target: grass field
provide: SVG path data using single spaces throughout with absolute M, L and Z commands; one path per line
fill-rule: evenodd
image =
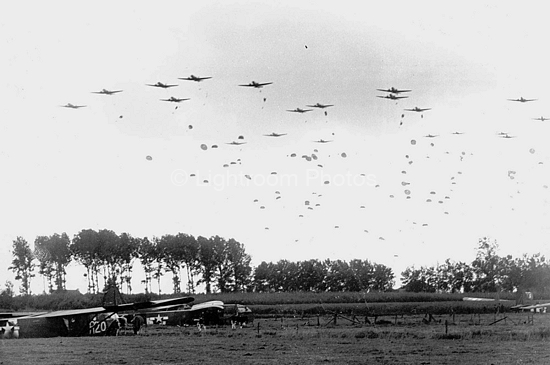
M 39 364 L 43 365 L 84 363 L 119 364 L 186 364 L 190 363 L 235 364 L 412 364 L 550 364 L 550 316 L 543 314 L 514 313 L 496 316 L 492 314 L 468 315 L 442 316 L 434 316 L 434 320 L 426 322 L 424 316 L 416 315 L 388 318 L 380 324 L 358 324 L 339 318 L 335 325 L 331 316 L 321 316 L 317 326 L 317 317 L 289 317 L 258 319 L 249 327 L 233 329 L 229 327 L 213 327 L 200 331 L 195 327 L 148 326 L 141 336 L 135 336 L 128 331 L 117 337 L 91 337 L 5 340 L 0 342 L 1 364 Z M 503 320 L 491 325 L 495 318 Z

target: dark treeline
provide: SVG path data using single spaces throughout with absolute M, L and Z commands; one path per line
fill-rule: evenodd
M 181 233 L 148 239 L 133 237 L 127 233 L 117 235 L 114 231 L 85 229 L 79 232 L 71 240 L 65 233 L 36 237 L 33 251 L 23 237 L 17 237 L 12 246 L 13 261 L 10 268 L 21 283 L 19 292 L 24 295 L 31 294 L 30 283 L 36 267 L 47 283 L 50 293 L 65 290 L 66 270 L 69 264 L 74 262 L 85 267 L 88 285 L 87 292 L 93 294 L 103 292 L 109 285 L 116 285 L 128 294 L 132 293 L 131 285 L 134 265 L 140 263 L 145 273 L 145 278 L 141 281 L 145 294 L 151 294 L 154 282 L 160 294 L 161 281 L 165 273 L 171 273 L 173 293 L 195 293 L 197 285 L 204 285 L 206 293 L 253 292 L 293 292 L 297 291 L 324 292 L 391 291 L 395 278 L 391 268 L 365 260 L 355 259 L 348 262 L 341 260 L 321 260 L 262 262 L 254 269 L 250 266 L 251 258 L 242 244 L 233 239 L 227 240 L 218 236 L 208 238 Z M 540 254 L 515 259 L 510 256 L 499 257 L 497 242 L 482 237 L 479 241 L 476 259 L 470 264 L 448 260 L 435 267 L 408 267 L 401 275 L 402 286 L 405 291 L 416 292 L 446 292 L 450 293 L 531 291 L 542 294 L 550 294 L 550 266 Z M 13 288 L 3 291 L 13 294 Z
M 277 292 L 281 291 L 288 292 L 294 291 L 331 292 L 385 291 L 392 290 L 394 275 L 391 269 L 383 265 L 371 263 L 366 260 L 355 259 L 348 262 L 341 260 L 333 260 L 327 259 L 323 261 L 312 259 L 307 261 L 293 262 L 283 260 L 273 263 L 262 262 L 254 271 L 253 278 L 254 292 Z
M 166 235 L 152 239 L 132 237 L 128 232 L 117 235 L 114 231 L 86 229 L 78 232 L 71 241 L 65 233 L 36 237 L 33 251 L 24 238 L 18 237 L 13 242 L 12 250 L 13 260 L 10 268 L 16 275 L 16 280 L 21 280 L 20 293 L 24 295 L 30 294 L 30 280 L 34 275 L 34 269 L 38 266 L 40 274 L 48 284 L 49 292 L 66 290 L 66 270 L 69 264 L 73 262 L 80 264 L 86 269 L 87 285 L 87 293 L 98 293 L 111 285 L 116 285 L 128 294 L 132 292 L 131 284 L 134 264 L 138 261 L 144 269 L 145 277 L 141 282 L 144 286 L 145 293 L 152 293 L 152 282 L 156 281 L 160 295 L 161 279 L 169 271 L 172 275 L 173 293 L 181 293 L 184 281 L 186 293 L 194 293 L 196 285 L 204 284 L 208 294 L 215 288 L 218 292 L 233 292 L 246 291 L 250 286 L 251 271 L 250 256 L 245 252 L 244 245 L 233 239 L 226 240 L 218 236 L 207 238 L 200 236 L 196 238 L 186 234 Z
M 536 253 L 530 257 L 524 254 L 521 258 L 514 258 L 510 255 L 504 256 L 499 256 L 497 242 L 486 237 L 479 239 L 477 252 L 475 260 L 470 264 L 462 262 L 452 262 L 449 258 L 442 264 L 433 267 L 408 267 L 402 274 L 402 282 L 404 290 L 412 292 L 447 292 L 451 293 L 460 292 L 464 293 L 479 292 L 521 292 L 528 291 L 543 295 L 550 295 L 550 265 L 542 255 Z
M 87 292 L 93 294 L 101 292 L 111 285 L 115 285 L 128 294 L 132 293 L 131 285 L 134 265 L 139 262 L 146 274 L 142 282 L 145 293 L 153 293 L 153 282 L 160 293 L 161 281 L 165 273 L 171 273 L 173 293 L 195 293 L 196 285 L 204 285 L 206 293 L 308 291 L 320 292 L 329 291 L 390 291 L 394 283 L 394 274 L 390 268 L 364 260 L 353 260 L 349 262 L 338 260 L 312 260 L 297 262 L 282 260 L 276 263 L 263 262 L 254 269 L 250 266 L 251 258 L 242 244 L 233 239 L 227 240 L 218 236 L 208 238 L 181 233 L 148 239 L 134 237 L 127 233 L 117 235 L 114 231 L 85 229 L 79 232 L 71 240 L 65 233 L 36 237 L 33 250 L 24 238 L 18 237 L 13 242 L 12 250 L 13 260 L 10 269 L 16 273 L 16 280 L 21 281 L 20 294 L 30 295 L 30 280 L 34 275 L 34 269 L 38 267 L 38 272 L 47 284 L 49 293 L 66 290 L 66 269 L 70 263 L 76 263 L 86 268 Z

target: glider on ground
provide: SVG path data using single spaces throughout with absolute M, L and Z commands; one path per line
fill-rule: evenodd
M 550 118 L 546 118 L 542 116 L 538 118 L 533 118 L 533 120 L 545 121 L 550 120 Z
M 264 136 L 274 137 L 278 137 L 286 135 L 286 133 L 279 134 L 274 132 L 270 134 L 264 134 Z
M 119 323 L 119 317 L 118 313 L 126 311 L 133 312 L 150 308 L 173 305 L 180 305 L 192 302 L 195 299 L 191 297 L 181 297 L 175 298 L 134 303 L 107 305 L 99 307 L 69 310 L 62 310 L 29 315 L 17 318 L 17 324 L 19 327 L 19 337 L 44 337 L 67 336 L 100 335 L 107 335 L 116 334 Z
M 139 314 L 147 318 L 151 322 L 161 323 L 166 325 L 181 326 L 197 325 L 197 322 L 204 325 L 244 324 L 255 321 L 251 309 L 241 304 L 225 304 L 221 301 L 215 300 L 197 304 L 192 306 L 173 306 L 158 308 L 153 311 L 148 310 L 139 312 Z
M 536 312 L 543 311 L 541 312 L 546 312 L 546 308 L 550 307 L 550 303 L 541 303 L 543 304 L 525 305 L 517 305 L 510 307 L 510 310 L 515 311 L 522 311 L 526 310 Z
M 246 142 L 239 142 L 233 141 L 229 143 L 225 143 L 227 144 L 232 145 L 239 145 L 246 144 Z
M 321 143 L 328 143 L 333 141 L 331 140 L 327 140 L 319 139 L 321 140 L 314 141 L 312 142 Z

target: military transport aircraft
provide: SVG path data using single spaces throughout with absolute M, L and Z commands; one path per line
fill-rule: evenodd
M 400 90 L 393 87 L 392 87 L 388 89 L 376 89 L 376 90 L 384 92 L 386 92 L 394 94 L 398 94 L 404 92 L 409 92 L 413 90 Z
M 139 311 L 140 315 L 150 319 L 156 317 L 161 319 L 156 321 L 161 324 L 183 326 L 197 324 L 200 320 L 204 325 L 215 324 L 219 324 L 223 317 L 224 302 L 215 300 L 217 301 L 210 301 L 189 306 L 183 308 L 179 305 L 164 306 L 153 310 L 145 310 Z
M 118 327 L 118 313 L 125 311 L 136 311 L 149 308 L 153 308 L 170 305 L 180 305 L 192 302 L 195 298 L 189 297 L 175 298 L 134 303 L 111 305 L 106 305 L 99 307 L 70 310 L 64 310 L 35 314 L 17 318 L 17 324 L 19 327 L 19 337 L 44 337 L 67 336 L 102 335 L 115 334 Z
M 388 99 L 395 100 L 406 98 L 408 98 L 409 97 L 405 96 L 400 97 L 396 95 L 392 94 L 388 94 L 390 95 L 382 96 L 376 96 L 379 98 L 384 98 Z
M 538 118 L 531 118 L 534 120 L 545 121 L 550 120 L 550 118 L 546 118 L 542 116 Z
M 124 90 L 118 90 L 112 91 L 105 89 L 100 90 L 102 91 L 92 92 L 92 93 L 108 95 L 111 95 L 122 92 Z
M 248 87 L 261 88 L 264 86 L 272 84 L 273 82 L 264 83 L 260 83 L 253 81 L 252 81 L 248 84 L 242 84 L 237 86 Z
M 171 84 L 173 85 L 168 84 L 160 83 L 162 82 L 158 82 L 155 84 L 145 84 L 148 86 L 164 88 L 168 88 L 177 86 L 179 85 Z
M 181 80 L 186 80 L 191 81 L 200 82 L 207 79 L 211 79 L 213 77 L 200 77 L 193 75 L 188 76 L 190 77 L 184 78 L 177 78 Z
M 74 105 L 70 103 L 69 103 L 65 105 L 60 106 L 62 107 L 76 109 L 84 107 L 86 107 L 86 105 Z
M 314 110 L 312 109 L 305 109 L 298 108 L 291 110 L 286 110 L 289 112 L 303 113 L 308 112 Z
M 160 99 L 161 101 L 174 102 L 178 103 L 183 101 L 190 100 L 189 98 L 183 98 L 179 99 L 181 98 L 170 97 L 169 99 Z
M 142 316 L 147 318 L 148 322 L 152 322 L 158 324 L 178 326 L 203 325 L 246 324 L 254 321 L 254 316 L 249 308 L 244 305 L 238 304 L 225 304 L 221 301 L 215 300 L 188 306 L 174 305 L 159 307 L 152 310 L 144 310 L 137 312 Z
M 307 107 L 312 107 L 324 109 L 325 108 L 335 106 L 333 105 L 326 105 L 319 103 L 317 103 L 313 105 L 307 105 Z
M 403 110 L 417 112 L 421 112 L 429 110 L 431 110 L 431 108 L 421 108 L 415 107 L 411 109 L 405 109 Z
M 525 99 L 522 97 L 518 98 L 520 99 L 508 99 L 506 100 L 512 101 L 521 102 L 521 103 L 533 101 L 535 101 L 538 99 Z

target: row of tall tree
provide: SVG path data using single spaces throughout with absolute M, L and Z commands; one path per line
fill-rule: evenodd
M 146 292 L 152 292 L 152 283 L 155 279 L 160 295 L 161 279 L 167 271 L 172 274 L 173 292 L 178 293 L 182 291 L 182 281 L 184 277 L 187 292 L 194 293 L 197 284 L 204 284 L 208 294 L 215 288 L 219 292 L 243 291 L 250 287 L 252 269 L 250 265 L 251 257 L 246 253 L 244 245 L 233 239 L 227 240 L 218 236 L 207 238 L 200 236 L 196 238 L 183 233 L 158 237 L 152 239 L 132 237 L 129 233 L 118 234 L 109 230 L 99 230 L 85 229 L 76 234 L 71 241 L 65 233 L 37 237 L 34 242 L 34 251 L 23 237 L 18 237 L 13 242 L 12 251 L 13 259 L 10 268 L 16 275 L 16 280 L 21 281 L 20 294 L 31 294 L 30 281 L 34 275 L 34 270 L 38 265 L 40 274 L 48 284 L 49 292 L 66 290 L 66 270 L 71 261 L 80 264 L 86 269 L 88 292 L 95 293 L 102 291 L 108 285 L 115 284 L 131 293 L 133 266 L 136 262 L 141 263 L 145 273 L 145 278 L 142 282 Z
M 171 273 L 173 293 L 184 291 L 194 293 L 197 285 L 204 284 L 206 292 L 237 292 L 250 291 L 263 292 L 296 291 L 387 291 L 392 289 L 395 278 L 391 268 L 365 260 L 355 259 L 348 262 L 341 260 L 322 260 L 263 262 L 254 269 L 250 266 L 251 258 L 245 251 L 244 245 L 233 239 L 227 240 L 218 236 L 208 238 L 181 233 L 148 239 L 133 237 L 127 233 L 118 234 L 109 230 L 96 230 L 86 229 L 76 234 L 71 241 L 66 233 L 35 237 L 34 251 L 24 238 L 18 237 L 13 242 L 13 260 L 10 268 L 21 283 L 20 294 L 30 294 L 30 282 L 36 267 L 47 283 L 50 292 L 65 289 L 66 268 L 73 261 L 85 267 L 89 293 L 102 292 L 110 284 L 116 284 L 128 293 L 132 292 L 131 284 L 134 264 L 139 261 L 146 275 L 142 282 L 146 293 L 152 293 L 152 282 L 156 282 L 160 294 L 161 280 L 165 273 Z M 415 292 L 457 292 L 534 291 L 540 293 L 550 293 L 550 264 L 539 254 L 514 259 L 511 255 L 499 256 L 497 243 L 486 237 L 480 239 L 475 260 L 470 264 L 448 260 L 434 267 L 409 267 L 400 274 L 404 290 Z
M 500 291 L 511 292 L 517 292 L 530 291 L 540 293 L 550 293 L 550 262 L 546 261 L 545 257 L 539 254 L 525 255 L 519 258 L 514 258 L 510 255 L 502 256 L 498 254 L 499 247 L 497 242 L 487 237 L 479 239 L 476 257 L 470 264 L 463 262 L 455 262 L 448 259 L 442 264 L 435 266 L 415 268 L 414 266 L 407 268 L 402 274 L 401 281 L 405 290 L 415 292 L 496 292 Z

